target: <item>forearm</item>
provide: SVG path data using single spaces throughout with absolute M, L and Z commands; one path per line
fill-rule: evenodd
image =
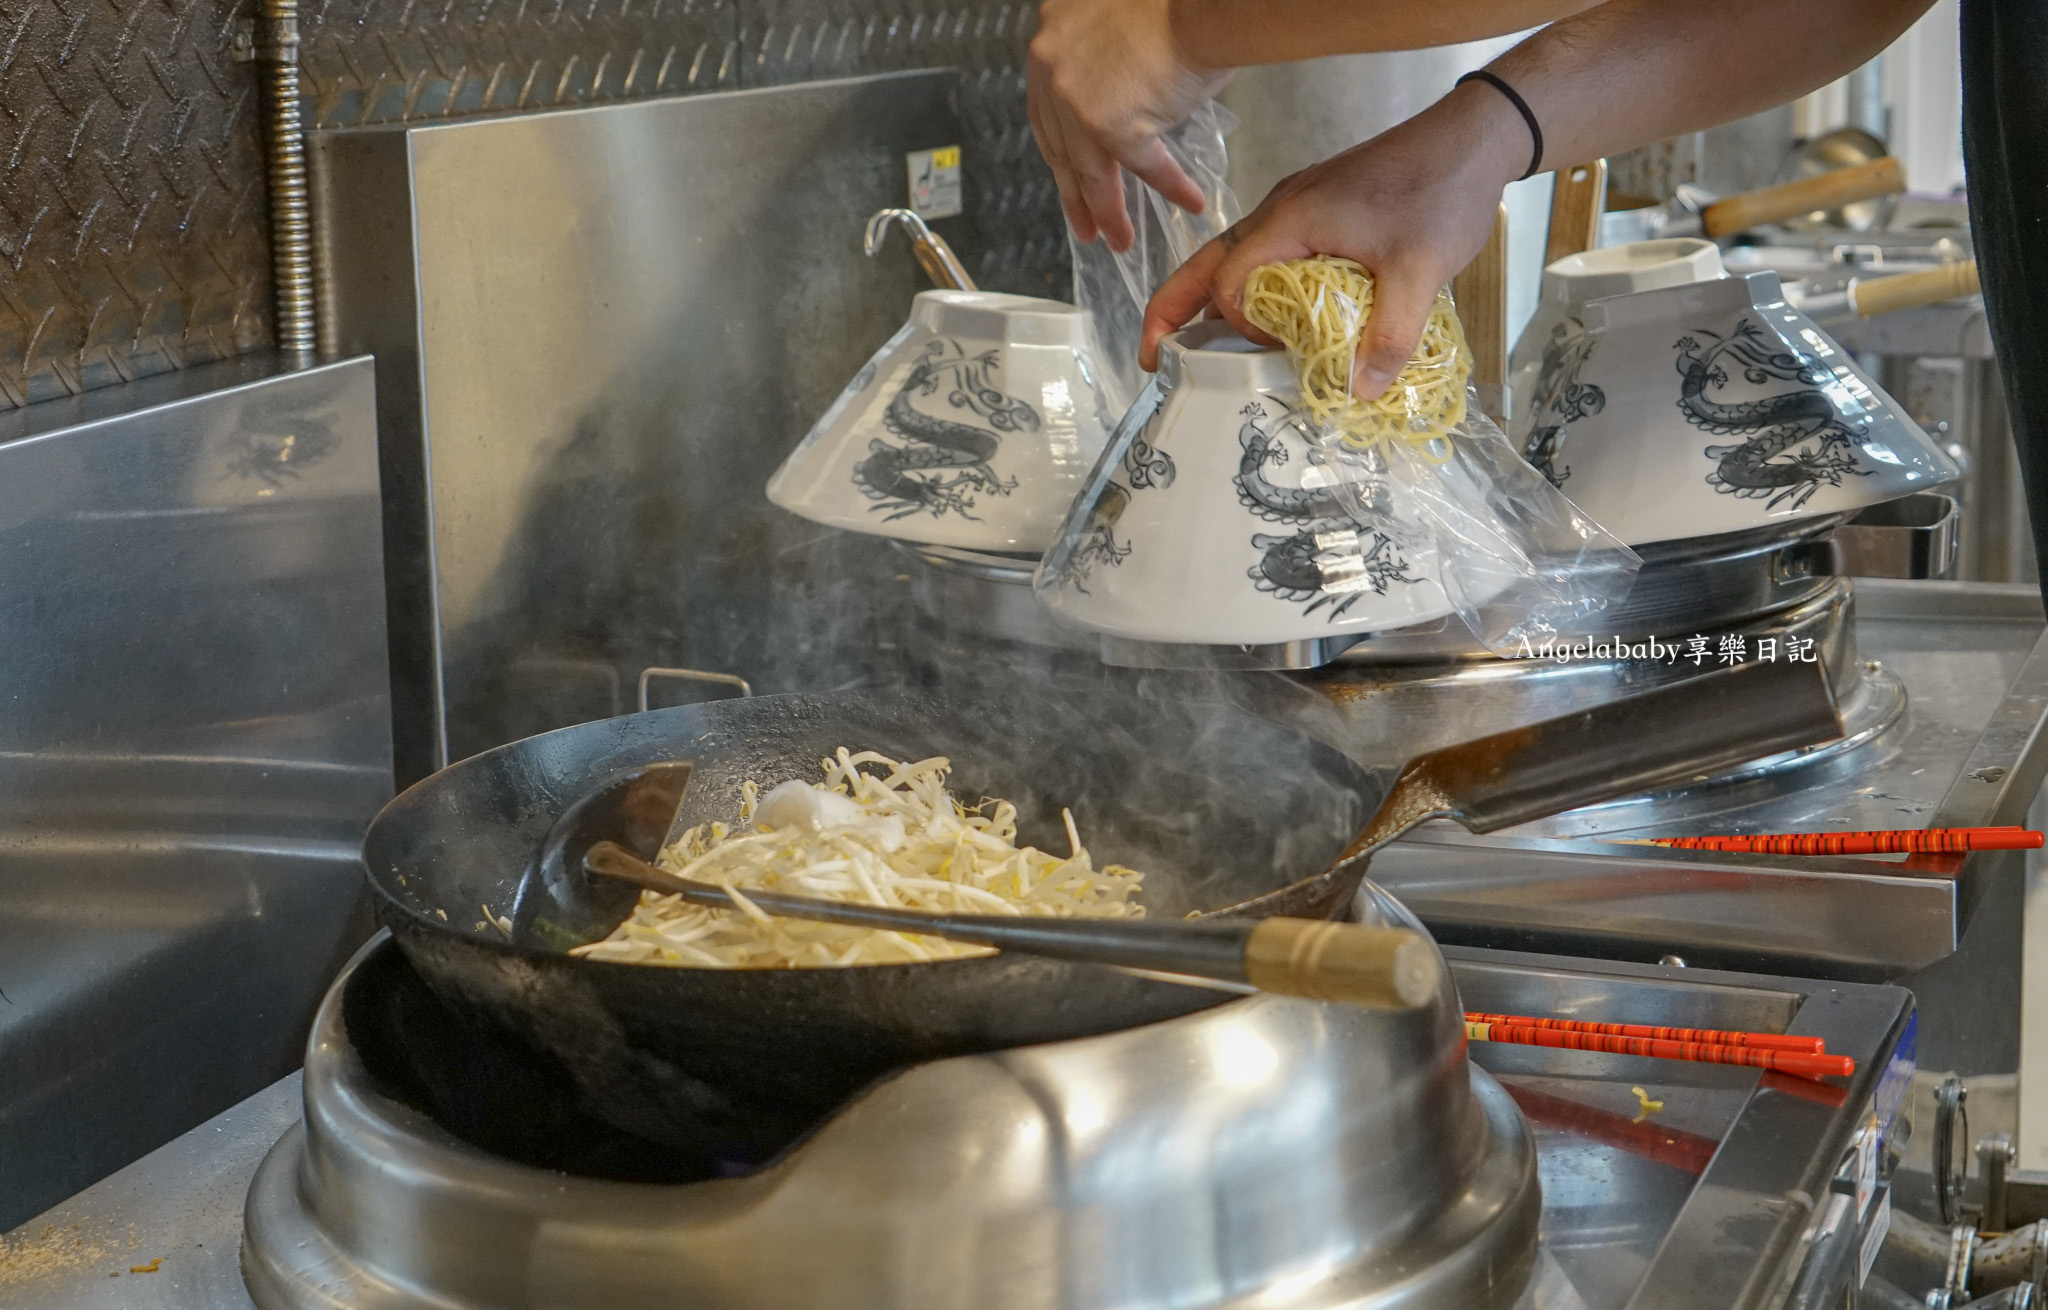
M 1431 48 L 1515 33 L 1586 10 L 1600 0 L 1171 0 L 1171 23 L 1175 39 L 1190 62 L 1199 68 L 1221 69 L 1292 61 L 1339 54 Z
M 1610 0 L 1596 8 L 1555 23 L 1488 65 L 1522 95 L 1543 127 L 1545 169 L 1593 159 L 1768 110 L 1838 78 L 1881 52 L 1930 5 L 1928 0 L 1679 0 Z M 1463 93 L 1498 94 L 1489 88 L 1467 86 Z

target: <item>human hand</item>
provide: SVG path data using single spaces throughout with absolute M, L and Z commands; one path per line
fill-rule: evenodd
M 1131 247 L 1136 233 L 1125 206 L 1122 170 L 1127 169 L 1173 203 L 1197 214 L 1205 208 L 1203 193 L 1172 158 L 1160 137 L 1223 87 L 1229 72 L 1195 68 L 1173 38 L 1168 0 L 1043 0 L 1027 63 L 1029 117 L 1038 144 L 1054 174 L 1065 212 L 1077 238 L 1086 244 L 1101 234 L 1118 253 Z
M 1219 314 L 1252 341 L 1277 345 L 1245 319 L 1242 308 L 1245 283 L 1252 270 L 1267 263 L 1319 255 L 1350 258 L 1375 277 L 1373 306 L 1362 333 L 1353 373 L 1353 394 L 1374 399 L 1384 393 L 1412 357 L 1438 291 L 1475 257 L 1490 236 L 1502 191 L 1530 163 L 1527 127 L 1506 99 L 1484 84 L 1469 83 L 1390 131 L 1283 180 L 1254 212 L 1199 251 L 1160 288 L 1146 309 L 1141 364 L 1156 369 L 1159 341 L 1204 311 Z

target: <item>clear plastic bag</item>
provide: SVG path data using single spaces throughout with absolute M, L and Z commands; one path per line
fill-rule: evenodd
M 1223 138 L 1237 123 L 1229 112 L 1212 101 L 1206 103 L 1163 137 L 1169 153 L 1201 190 L 1206 202 L 1202 214 L 1192 214 L 1158 195 L 1133 175 L 1124 172 L 1124 201 L 1135 231 L 1135 242 L 1120 255 L 1100 239 L 1085 246 L 1068 233 L 1074 280 L 1074 303 L 1089 315 L 1112 404 L 1120 412 L 1134 400 L 1146 380 L 1138 362 L 1144 308 L 1159 285 L 1200 248 L 1241 217 L 1239 205 L 1227 182 L 1227 154 Z
M 1585 514 L 1517 453 L 1505 435 L 1480 409 L 1469 386 L 1470 358 L 1448 292 L 1442 293 L 1415 357 L 1384 396 L 1367 400 L 1350 393 L 1351 358 L 1370 305 L 1370 280 L 1344 261 L 1297 261 L 1337 266 L 1337 276 L 1324 269 L 1293 269 L 1285 278 L 1260 269 L 1247 291 L 1247 314 L 1289 345 L 1303 384 L 1300 417 L 1310 439 L 1309 458 L 1350 518 L 1388 534 L 1424 570 L 1438 578 L 1454 608 L 1479 641 L 1499 656 L 1529 655 L 1627 597 L 1641 563 L 1636 553 Z

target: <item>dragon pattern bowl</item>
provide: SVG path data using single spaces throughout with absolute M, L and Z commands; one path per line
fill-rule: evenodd
M 1519 449 L 1526 449 L 1539 426 L 1556 425 L 1567 410 L 1558 385 L 1586 341 L 1583 307 L 1594 300 L 1725 276 L 1720 250 L 1713 242 L 1694 238 L 1675 238 L 1631 243 L 1586 251 L 1556 260 L 1543 269 L 1538 306 L 1516 342 L 1510 357 L 1510 380 L 1514 409 L 1507 431 Z
M 1049 545 L 1114 425 L 1100 386 L 1084 313 L 1062 302 L 980 291 L 930 290 L 917 295 L 909 321 L 861 369 L 770 479 L 766 493 L 773 504 L 822 524 L 929 545 L 1036 556 Z
M 1704 537 L 1859 509 L 1937 487 L 1960 476 L 1955 464 L 1830 337 L 1784 301 L 1776 274 L 1760 271 L 1590 301 L 1583 309 L 1584 337 L 1565 353 L 1548 385 L 1559 400 L 1557 411 L 1532 436 L 1523 454 L 1585 512 L 1631 546 Z
M 1285 353 L 1253 345 L 1220 322 L 1206 322 L 1171 336 L 1162 344 L 1160 370 L 1118 427 L 1033 582 L 1041 604 L 1067 623 L 1127 641 L 1196 646 L 1262 646 L 1393 630 L 1441 618 L 1454 609 L 1427 559 L 1404 548 L 1371 512 L 1373 471 L 1310 461 L 1308 437 L 1296 415 L 1297 382 Z

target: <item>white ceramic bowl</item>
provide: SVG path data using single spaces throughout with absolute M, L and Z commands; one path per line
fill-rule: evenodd
M 1633 243 L 1588 251 L 1557 260 L 1544 269 L 1538 306 L 1513 348 L 1509 365 L 1513 409 L 1509 437 L 1539 469 L 1549 472 L 1542 460 L 1548 446 L 1531 436 L 1540 428 L 1556 428 L 1569 403 L 1558 384 L 1583 352 L 1586 342 L 1582 309 L 1590 300 L 1718 278 L 1725 274 L 1718 246 L 1704 239 L 1677 238 Z
M 1040 601 L 1060 618 L 1090 630 L 1133 641 L 1199 645 L 1266 645 L 1397 629 L 1448 615 L 1453 608 L 1435 577 L 1371 522 L 1352 514 L 1307 457 L 1307 440 L 1290 418 L 1299 392 L 1285 353 L 1253 346 L 1221 323 L 1203 323 L 1166 338 L 1157 383 L 1164 401 L 1144 395 L 1120 426 L 1035 579 Z
M 779 507 L 831 526 L 926 544 L 1037 555 L 1052 543 L 1064 513 L 1092 467 L 1112 426 L 1087 342 L 1086 317 L 1073 305 L 999 293 L 932 290 L 917 295 L 908 324 L 889 340 L 847 386 L 768 482 L 767 497 Z
M 1547 445 L 1552 474 L 1577 506 L 1631 546 L 1721 534 L 1855 510 L 1939 486 L 1958 477 L 1956 465 L 1823 331 L 1785 302 L 1775 273 L 1761 272 L 1611 297 L 1583 306 L 1586 346 L 1560 384 L 1574 411 Z

